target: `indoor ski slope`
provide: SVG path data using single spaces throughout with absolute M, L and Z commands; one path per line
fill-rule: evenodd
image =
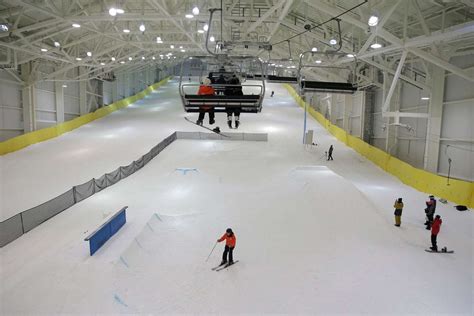
M 456 250 L 453 255 L 425 253 L 431 235 L 424 228 L 424 201 L 427 196 L 406 186 L 336 140 L 310 118 L 309 128 L 315 130 L 317 147 L 310 149 L 301 145 L 303 113 L 282 86 L 269 84 L 263 112 L 257 115 L 242 115 L 240 131 L 268 133 L 269 142 L 177 140 L 140 171 L 63 212 L 1 249 L 1 315 L 19 314 L 178 313 L 307 313 L 324 315 L 333 313 L 456 314 L 473 315 L 473 218 L 471 212 L 456 212 L 451 205 L 438 204 L 437 213 L 444 217 L 438 244 Z M 1 157 L 2 220 L 56 196 L 72 186 L 131 162 L 174 131 L 203 131 L 185 120 L 175 80 L 138 103 L 62 136 Z M 83 239 L 111 214 L 125 205 L 129 206 L 126 225 L 91 258 Z M 232 227 L 238 237 L 234 256 L 239 263 L 219 273 L 210 270 L 219 263 L 223 245 L 219 244 L 209 260 L 205 261 L 216 240 L 228 227 Z M 401 229 L 393 226 L 393 200 L 404 197 L 405 205 Z M 335 146 L 334 161 L 326 162 L 323 155 L 331 143 Z M 217 123 L 223 132 L 227 131 L 224 114 L 217 114 Z M 185 174 L 175 168 L 197 168 Z M 270 98 L 273 89 L 276 97 Z

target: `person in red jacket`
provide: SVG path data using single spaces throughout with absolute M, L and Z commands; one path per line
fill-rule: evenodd
M 440 230 L 440 225 L 441 227 L 442 221 L 440 215 L 436 215 L 436 217 L 433 222 L 431 226 L 431 237 L 432 247 L 429 248 L 434 251 L 438 251 L 437 242 L 437 236 Z
M 217 240 L 219 242 L 226 241 L 225 249 L 223 253 L 223 258 L 221 264 L 222 265 L 227 263 L 231 264 L 235 263 L 233 261 L 233 251 L 235 247 L 236 241 L 236 237 L 231 228 L 228 228 L 223 236 Z M 229 254 L 229 261 L 227 261 L 227 254 Z
M 205 113 L 208 112 L 209 114 L 209 124 L 212 125 L 215 123 L 215 119 L 214 110 L 211 106 L 202 106 L 200 109 L 199 116 L 197 121 L 196 124 L 201 125 L 203 124 L 203 121 L 205 117 Z M 211 81 L 209 78 L 205 78 L 204 77 L 203 82 L 200 86 L 198 91 L 198 95 L 212 95 L 216 94 L 214 89 L 211 85 Z

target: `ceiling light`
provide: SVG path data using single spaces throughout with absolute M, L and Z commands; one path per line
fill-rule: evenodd
M 203 26 L 203 30 L 205 31 L 208 31 L 209 27 L 208 24 L 206 24 Z
M 106 64 L 103 62 L 101 62 L 100 65 L 104 66 Z
M 179 46 L 180 49 L 183 49 L 183 46 Z
M 0 24 L 0 31 L 4 32 L 8 32 L 9 28 L 8 25 L 4 24 Z
M 382 46 L 382 44 L 378 43 L 374 43 L 370 45 L 371 48 L 376 49 L 381 48 Z
M 116 9 L 116 13 L 119 14 L 124 14 L 124 10 L 122 9 Z
M 372 15 L 368 20 L 368 25 L 371 26 L 376 26 L 378 24 L 379 20 L 380 19 L 376 16 Z
M 212 42 L 216 41 L 215 40 L 215 37 L 213 36 L 211 36 L 209 40 Z
M 65 84 L 62 85 L 63 88 L 67 88 L 67 85 Z
M 112 8 L 109 9 L 109 15 L 114 16 L 116 16 L 117 12 L 117 11 L 116 9 L 112 7 Z
M 320 64 L 323 62 L 320 60 L 316 60 L 315 63 Z
M 139 26 L 139 30 L 142 32 L 145 32 L 146 28 L 144 24 L 143 23 Z
M 195 16 L 191 14 L 186 14 L 185 17 L 189 19 L 193 18 Z
M 167 56 L 167 59 L 170 59 L 170 56 Z
M 193 57 L 189 57 L 189 59 L 193 59 Z
M 200 12 L 199 8 L 197 6 L 192 9 L 192 13 L 195 15 L 198 15 Z
M 56 47 L 60 47 L 60 43 L 56 41 L 54 43 L 55 48 Z
M 93 56 L 91 55 L 93 54 L 89 51 L 85 54 L 89 57 Z
M 354 58 L 356 56 L 354 54 L 348 53 L 350 54 L 345 55 L 350 58 Z
M 170 48 L 173 49 L 175 48 L 174 45 L 170 45 Z
M 44 48 L 41 48 L 42 53 L 43 52 L 47 52 L 48 50 Z
M 80 24 L 74 23 L 73 25 L 72 23 L 72 27 L 76 28 L 80 28 L 82 26 Z
M 336 45 L 337 44 L 337 40 L 333 38 L 334 39 L 330 39 L 329 43 L 332 45 Z
M 128 60 L 131 61 L 134 59 L 132 57 L 128 57 Z
M 111 57 L 111 60 L 114 61 L 116 60 L 115 57 Z
M 77 61 L 81 61 L 83 59 L 79 57 L 76 58 Z
M 130 33 L 130 30 L 128 29 L 123 29 L 123 32 L 126 33 Z
M 181 49 L 181 53 L 182 51 L 184 54 L 185 50 L 186 49 Z
M 197 32 L 202 34 L 203 33 L 206 31 L 200 29 L 200 30 L 197 31 Z
M 427 97 L 421 97 L 421 100 L 428 100 L 431 98 Z
M 176 56 L 172 57 L 175 59 L 176 59 Z
M 160 38 L 159 35 L 156 39 L 157 42 L 162 42 L 161 36 Z
M 162 57 L 165 56 L 161 54 L 158 56 Z
M 152 60 L 155 60 L 155 56 L 152 56 Z
M 145 60 L 145 58 L 146 57 L 142 56 L 142 60 Z
M 315 47 L 314 47 L 310 50 L 313 52 L 317 52 L 318 49 Z
M 121 64 L 124 64 L 126 62 L 124 61 L 120 61 Z

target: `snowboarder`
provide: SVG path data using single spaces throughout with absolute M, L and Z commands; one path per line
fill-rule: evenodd
M 436 208 L 436 201 L 433 195 L 430 195 L 429 197 L 429 201 L 426 202 L 426 206 L 427 206 L 425 209 L 426 217 L 427 219 L 425 223 L 427 231 L 428 230 L 430 230 L 432 225 L 435 212 Z
M 431 239 L 432 247 L 430 247 L 431 250 L 436 252 L 438 251 L 437 244 L 437 236 L 440 230 L 440 225 L 441 227 L 442 221 L 440 215 L 436 215 L 436 217 L 433 222 L 431 228 Z
M 271 91 L 271 97 L 275 96 L 274 95 L 274 91 Z
M 402 211 L 404 205 L 402 201 L 402 198 L 398 198 L 395 202 L 394 204 L 395 212 L 394 211 L 395 219 L 395 226 L 400 227 L 401 223 L 401 219 Z
M 212 125 L 215 123 L 214 117 L 215 117 L 213 108 L 209 106 L 201 106 L 198 119 L 195 124 L 202 125 L 205 117 L 205 113 L 208 112 L 209 114 L 209 124 Z M 201 81 L 204 82 L 200 86 L 198 91 L 198 95 L 212 95 L 216 94 L 214 89 L 211 85 L 211 81 L 209 78 L 205 78 Z
M 333 145 L 331 145 L 328 151 L 328 156 L 327 160 L 330 161 L 328 160 L 333 160 L 332 154 L 333 152 Z
M 227 228 L 226 232 L 222 237 L 217 240 L 217 242 L 221 242 L 225 240 L 226 242 L 225 248 L 223 254 L 221 265 L 227 264 L 228 263 L 230 265 L 234 263 L 233 258 L 233 251 L 235 247 L 236 241 L 236 237 L 231 228 Z M 229 259 L 227 262 L 227 255 L 228 254 Z

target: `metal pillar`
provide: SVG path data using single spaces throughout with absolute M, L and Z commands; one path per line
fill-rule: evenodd
M 80 115 L 88 114 L 87 113 L 87 95 L 86 91 L 87 87 L 87 82 L 84 80 L 80 81 L 79 82 L 79 105 Z M 79 67 L 79 75 L 81 76 L 87 72 L 83 66 Z
M 30 132 L 36 130 L 36 118 L 35 120 L 36 112 L 35 114 L 36 109 L 35 84 L 30 80 L 32 79 L 31 74 L 32 63 L 26 63 L 21 65 L 21 78 L 24 83 L 21 94 L 22 98 L 23 115 L 24 131 L 25 133 Z
M 60 123 L 64 122 L 65 118 L 64 101 L 64 89 L 61 82 L 59 81 L 55 81 L 55 96 L 56 116 L 56 123 Z

